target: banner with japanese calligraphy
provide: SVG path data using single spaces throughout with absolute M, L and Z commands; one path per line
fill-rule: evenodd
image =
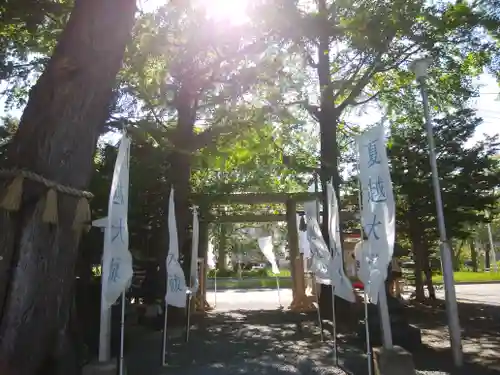
M 198 270 L 198 265 L 199 239 L 199 219 L 197 207 L 193 207 L 193 217 L 192 240 L 192 246 L 190 271 L 192 284 L 191 283 L 190 291 L 192 294 L 196 293 L 199 287 Z
M 391 179 L 386 148 L 385 134 L 383 125 L 379 125 L 365 132 L 356 138 L 359 156 L 359 176 L 362 199 L 361 221 L 367 239 L 363 243 L 360 253 L 360 266 L 359 277 L 363 282 L 372 302 L 377 303 L 379 293 L 387 276 L 387 269 L 392 258 L 395 239 L 395 206 Z
M 132 256 L 129 250 L 128 217 L 129 164 L 130 146 L 130 140 L 125 134 L 120 141 L 117 159 L 115 164 L 109 200 L 107 222 L 105 232 L 102 277 L 104 299 L 108 307 L 114 304 L 120 296 L 130 285 L 133 275 L 132 260 Z
M 326 187 L 327 189 L 328 211 L 328 226 L 330 242 L 330 246 L 332 250 L 333 257 L 332 262 L 332 280 L 334 287 L 334 293 L 339 297 L 350 302 L 355 302 L 355 294 L 350 280 L 345 273 L 343 263 L 342 245 L 341 241 L 340 230 L 339 207 L 337 197 L 332 183 L 328 182 Z
M 177 307 L 182 308 L 186 307 L 186 297 L 187 289 L 184 272 L 179 262 L 179 250 L 177 228 L 175 213 L 174 190 L 172 187 L 170 195 L 168 211 L 169 248 L 166 260 L 167 281 L 166 294 L 165 298 L 166 304 Z
M 316 201 L 304 202 L 305 215 L 306 215 L 307 234 L 311 253 L 311 266 L 310 270 L 314 273 L 317 284 L 318 283 L 326 285 L 332 285 L 332 257 L 328 247 L 325 242 L 317 219 Z
M 272 238 L 271 236 L 268 236 L 264 237 L 258 238 L 258 243 L 261 250 L 266 259 L 271 263 L 272 271 L 277 276 L 280 272 L 279 268 L 277 264 L 275 255 L 273 251 L 273 245 Z

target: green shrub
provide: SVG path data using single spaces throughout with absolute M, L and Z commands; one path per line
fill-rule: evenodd
M 207 276 L 211 278 L 215 277 L 216 274 L 220 278 L 235 278 L 239 277 L 239 272 L 236 270 L 217 270 L 213 269 L 208 272 Z M 267 269 L 258 269 L 256 270 L 245 270 L 241 272 L 241 276 L 245 278 L 256 277 L 266 277 L 270 274 Z
M 268 271 L 265 269 L 256 269 L 258 270 L 253 270 L 243 271 L 242 273 L 242 277 L 267 277 L 268 275 Z
M 216 274 L 217 276 L 218 277 L 237 277 L 237 272 L 233 270 L 223 269 L 224 270 L 212 269 L 208 272 L 208 277 L 215 277 Z

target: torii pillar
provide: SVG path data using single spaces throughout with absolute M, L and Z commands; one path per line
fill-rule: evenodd
M 206 297 L 206 283 L 208 267 L 207 262 L 209 235 L 209 222 L 203 219 L 206 219 L 205 211 L 200 211 L 199 235 L 198 262 L 199 281 L 200 283 L 199 288 L 194 299 L 194 313 L 203 314 L 213 309 L 208 303 Z
M 289 198 L 286 203 L 286 211 L 288 234 L 288 242 L 291 266 L 293 300 L 290 306 L 290 310 L 296 312 L 303 312 L 314 311 L 315 309 L 311 299 L 306 295 L 305 288 L 304 262 L 303 255 L 299 251 L 298 228 L 296 216 L 296 202 Z

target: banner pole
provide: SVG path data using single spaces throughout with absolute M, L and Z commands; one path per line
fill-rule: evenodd
M 369 315 L 368 310 L 368 297 L 369 291 L 368 294 L 364 287 L 364 299 L 365 321 L 365 329 L 366 343 L 367 359 L 368 371 L 368 375 L 373 375 L 372 362 L 371 342 L 370 337 L 370 330 L 368 320 Z M 368 283 L 368 290 L 370 287 L 370 283 Z
M 121 310 L 120 331 L 120 348 L 119 369 L 119 375 L 123 375 L 124 373 L 124 341 L 125 335 L 124 337 L 125 325 L 125 306 L 126 302 L 125 295 L 125 291 L 122 292 L 121 305 Z
M 187 299 L 187 303 L 188 303 L 186 311 L 187 311 L 186 323 L 185 340 L 186 344 L 189 340 L 190 330 L 191 323 L 190 325 L 191 310 L 192 296 L 192 294 L 190 290 L 188 293 Z
M 332 330 L 333 348 L 333 352 L 334 364 L 336 365 L 338 364 L 337 341 L 336 318 L 335 297 L 335 289 L 332 281 L 331 291 L 332 295 Z
M 369 323 L 368 300 L 368 296 L 370 292 L 371 282 L 369 279 L 368 284 L 363 286 L 364 298 L 365 322 L 366 349 L 367 353 L 367 357 L 368 375 L 373 375 L 373 370 L 372 365 L 373 361 L 372 356 L 371 343 Z M 362 221 L 362 208 L 361 181 L 358 175 L 358 201 L 360 216 L 360 223 L 361 231 L 360 229 L 361 237 L 361 241 L 364 241 L 364 229 Z M 358 171 L 360 171 L 359 158 L 359 153 L 358 156 Z M 369 247 L 369 257 L 371 254 L 371 247 Z
M 215 269 L 214 276 L 214 308 L 216 308 L 217 304 L 217 269 Z
M 110 342 L 111 312 L 111 308 L 107 307 L 107 304 L 104 293 L 105 291 L 105 286 L 104 281 L 102 276 L 101 279 L 101 303 L 100 320 L 99 343 L 99 347 L 98 358 L 99 362 L 106 362 L 110 360 Z
M 168 309 L 168 305 L 166 301 L 165 300 L 164 317 L 163 335 L 162 344 L 162 366 L 165 367 L 167 366 L 167 362 L 166 358 L 167 352 L 167 327 Z
M 320 309 L 318 291 L 315 274 L 311 273 L 312 279 L 312 285 L 316 285 L 315 288 L 314 292 L 316 301 L 317 310 L 317 314 L 320 331 L 320 339 L 323 343 L 324 339 L 323 330 L 323 322 L 322 322 Z

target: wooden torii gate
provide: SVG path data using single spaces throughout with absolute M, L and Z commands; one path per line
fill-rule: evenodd
M 315 296 L 306 296 L 306 284 L 304 270 L 304 260 L 299 251 L 298 229 L 296 217 L 297 211 L 297 204 L 322 198 L 321 193 L 307 192 L 297 193 L 255 193 L 212 195 L 201 194 L 192 196 L 192 201 L 200 207 L 200 233 L 198 258 L 199 256 L 199 273 L 200 287 L 195 302 L 194 310 L 199 313 L 203 313 L 211 308 L 206 299 L 206 283 L 207 257 L 209 236 L 208 231 L 210 223 L 232 223 L 271 222 L 286 221 L 288 230 L 288 242 L 291 266 L 293 299 L 289 308 L 293 311 L 300 312 L 311 311 L 315 309 L 313 304 Z M 254 204 L 284 204 L 286 214 L 250 214 L 214 215 L 209 211 L 215 206 L 229 204 L 253 205 Z M 341 220 L 349 219 L 350 213 L 342 211 Z

